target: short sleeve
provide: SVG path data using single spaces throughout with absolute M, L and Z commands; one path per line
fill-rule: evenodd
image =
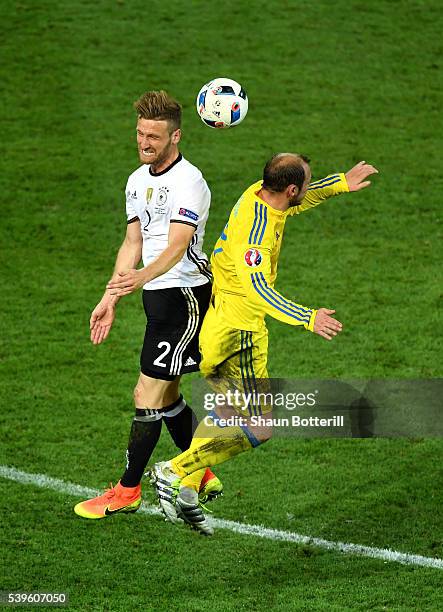
M 208 216 L 210 201 L 210 192 L 205 180 L 201 176 L 185 184 L 177 191 L 177 196 L 171 214 L 170 223 L 183 223 L 197 228 L 201 224 L 205 224 Z
M 131 190 L 130 180 L 128 181 L 125 192 L 126 198 L 126 209 L 127 223 L 129 224 L 138 220 L 139 219 L 138 214 L 135 209 L 133 204 L 135 191 Z

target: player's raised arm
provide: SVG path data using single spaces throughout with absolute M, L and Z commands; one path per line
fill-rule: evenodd
M 309 210 L 328 200 L 329 198 L 348 192 L 349 190 L 345 174 L 343 173 L 335 173 L 327 176 L 323 179 L 310 183 L 305 195 L 299 204 L 290 208 L 288 211 L 288 216 L 293 216 L 305 211 Z
M 331 174 L 322 179 L 311 182 L 303 199 L 299 205 L 291 208 L 288 212 L 289 216 L 292 216 L 313 208 L 332 197 L 344 193 L 358 191 L 370 185 L 370 181 L 364 180 L 369 176 L 379 172 L 375 167 L 362 160 L 346 173 L 339 173 Z

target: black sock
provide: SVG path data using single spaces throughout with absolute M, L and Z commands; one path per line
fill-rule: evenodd
M 128 487 L 136 487 L 140 482 L 146 467 L 159 438 L 162 425 L 162 418 L 153 421 L 152 411 L 141 409 L 136 409 L 136 415 L 132 423 L 127 450 L 127 464 L 126 469 L 120 481 L 123 486 Z
M 173 440 L 176 445 L 182 452 L 189 448 L 195 430 L 198 424 L 197 417 L 190 407 L 190 406 L 186 404 L 185 408 L 175 416 L 171 417 L 165 416 L 164 421 Z

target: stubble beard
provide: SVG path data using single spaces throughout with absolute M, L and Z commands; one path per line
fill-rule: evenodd
M 152 157 L 152 159 L 147 159 L 139 153 L 140 161 L 145 164 L 151 166 L 155 173 L 157 167 L 161 165 L 168 157 L 171 150 L 172 144 L 170 141 L 157 155 Z
M 288 203 L 289 208 L 300 205 L 302 201 L 303 198 L 299 199 L 297 195 L 296 197 L 290 199 Z

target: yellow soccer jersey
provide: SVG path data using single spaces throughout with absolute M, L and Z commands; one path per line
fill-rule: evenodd
M 248 331 L 257 331 L 263 326 L 266 313 L 290 325 L 302 325 L 312 332 L 316 310 L 298 304 L 284 297 L 274 289 L 277 272 L 277 266 L 284 229 L 287 218 L 314 207 L 334 195 L 349 191 L 344 174 L 332 174 L 321 180 L 311 183 L 307 192 L 300 205 L 291 208 L 283 212 L 273 208 L 255 194 L 262 188 L 262 181 L 256 182 L 247 189 L 240 198 L 230 214 L 229 220 L 215 246 L 211 259 L 212 270 L 214 277 L 214 292 L 218 310 L 232 328 Z

